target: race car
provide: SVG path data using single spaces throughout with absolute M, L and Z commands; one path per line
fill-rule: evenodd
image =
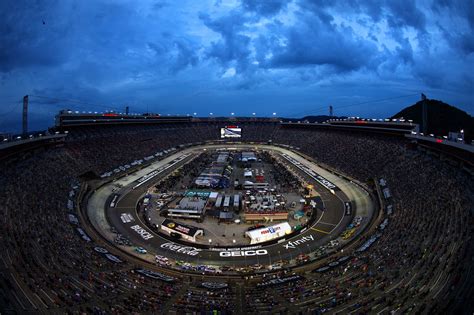
M 141 247 L 136 247 L 135 250 L 137 253 L 142 254 L 146 254 L 147 252 L 147 250 L 145 248 Z
M 172 264 L 170 263 L 168 258 L 160 255 L 156 255 L 155 258 L 155 262 L 159 264 L 160 265 L 165 266 L 169 266 Z

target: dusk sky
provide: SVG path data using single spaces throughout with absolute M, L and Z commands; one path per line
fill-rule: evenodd
M 376 118 L 387 117 L 418 101 L 422 91 L 429 98 L 441 100 L 473 114 L 474 100 L 474 1 L 357 1 L 288 0 L 188 0 L 171 1 L 131 0 L 34 1 L 2 0 L 0 7 L 0 131 L 20 131 L 21 99 L 26 94 L 32 95 L 30 101 L 30 130 L 46 128 L 54 123 L 54 115 L 62 108 L 84 111 L 100 111 L 130 107 L 132 112 L 151 112 L 167 114 L 223 115 L 249 116 L 254 112 L 260 116 L 299 117 L 312 114 L 327 114 L 327 107 L 333 104 L 335 114 Z M 37 96 L 55 98 L 60 100 L 45 99 Z

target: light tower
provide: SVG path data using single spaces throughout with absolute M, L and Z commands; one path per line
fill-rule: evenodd
M 427 135 L 428 133 L 428 116 L 427 99 L 426 95 L 422 93 L 421 95 L 422 105 L 422 130 L 424 135 Z
M 22 125 L 22 129 L 23 135 L 26 135 L 28 131 L 28 95 L 25 95 L 23 98 L 23 106 Z

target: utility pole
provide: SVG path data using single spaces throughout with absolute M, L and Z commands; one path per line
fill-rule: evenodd
M 127 115 L 129 114 L 129 106 L 126 106 L 125 109 L 126 116 Z
M 426 136 L 428 132 L 428 115 L 427 100 L 426 95 L 422 93 L 421 95 L 422 103 L 422 130 L 424 135 Z
M 331 104 L 329 107 L 329 116 L 332 117 L 333 117 L 333 107 Z
M 26 135 L 28 131 L 28 95 L 25 95 L 23 98 L 23 106 L 22 125 L 22 131 L 23 135 Z

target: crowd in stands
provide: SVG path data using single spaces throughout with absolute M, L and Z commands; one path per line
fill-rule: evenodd
M 199 283 L 184 276 L 171 283 L 145 277 L 134 271 L 136 266 L 128 262 L 118 264 L 108 260 L 94 250 L 94 241 L 88 242 L 81 238 L 74 225 L 68 222 L 68 214 L 76 211 L 67 204 L 79 192 L 78 176 L 89 171 L 99 174 L 129 162 L 184 143 L 196 143 L 208 140 L 220 141 L 219 125 L 205 124 L 152 126 L 92 127 L 71 131 L 64 146 L 47 150 L 15 163 L 0 165 L 0 244 L 2 251 L 0 258 L 0 312 L 35 312 L 48 310 L 72 314 L 172 313 L 176 314 L 193 313 L 299 313 L 303 314 L 340 313 L 437 313 L 452 312 L 463 293 L 458 291 L 473 283 L 466 283 L 472 261 L 472 220 L 474 188 L 473 178 L 458 167 L 436 157 L 407 148 L 405 140 L 384 136 L 337 131 L 284 129 L 273 123 L 250 123 L 242 127 L 243 141 L 272 142 L 294 146 L 317 161 L 362 182 L 372 179 L 384 178 L 392 194 L 393 215 L 388 216 L 389 224 L 378 239 L 367 251 L 344 252 L 352 258 L 347 263 L 323 273 L 306 273 L 298 280 L 262 289 L 251 281 L 214 291 L 200 287 Z
M 187 288 L 187 290 L 172 304 L 171 310 L 179 314 L 199 313 L 203 312 L 207 313 L 211 313 L 216 309 L 223 313 L 229 314 L 235 311 L 236 307 L 235 303 L 236 299 L 235 293 L 231 287 L 218 290 L 214 290 L 196 287 Z

